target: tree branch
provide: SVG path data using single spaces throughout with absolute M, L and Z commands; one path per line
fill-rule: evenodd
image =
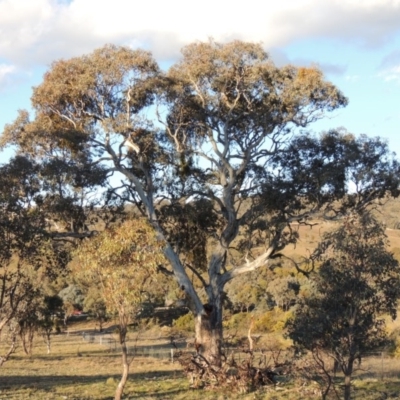
M 229 281 L 234 278 L 242 274 L 249 272 L 254 271 L 259 268 L 266 265 L 271 256 L 275 250 L 275 246 L 270 246 L 265 253 L 257 257 L 254 261 L 246 263 L 239 267 L 236 267 L 224 273 L 221 277 L 221 282 L 223 286 Z

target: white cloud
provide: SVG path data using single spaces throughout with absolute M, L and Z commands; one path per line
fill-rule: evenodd
M 12 74 L 16 71 L 16 67 L 12 65 L 4 64 L 0 64 L 0 92 L 4 90 L 10 83 Z
M 400 29 L 400 0 L 290 0 L 282 0 L 273 3 L 248 0 L 243 3 L 225 0 L 205 0 L 196 3 L 185 0 L 151 0 L 143 1 L 119 0 L 75 0 L 71 2 L 51 0 L 0 0 L 0 57 L 21 65 L 48 63 L 57 58 L 79 55 L 105 43 L 130 44 L 134 46 L 145 46 L 152 50 L 156 57 L 166 59 L 177 56 L 182 45 L 195 40 L 205 40 L 211 36 L 220 41 L 229 40 L 234 38 L 263 42 L 266 48 L 279 47 L 300 39 L 314 37 L 324 37 L 342 40 L 352 40 L 367 46 L 378 46 Z
M 0 2 L 0 53 L 2 57 L 6 57 L 13 59 L 25 58 L 27 54 L 24 53 L 32 46 L 37 46 L 40 42 L 41 38 L 45 36 L 50 27 L 45 23 L 51 20 L 54 12 L 52 4 L 46 0 L 22 1 L 4 0 Z
M 383 78 L 385 82 L 395 82 L 400 83 L 400 63 L 399 65 L 388 68 L 382 71 L 379 75 L 379 77 Z
M 15 66 L 11 65 L 4 64 L 0 64 L 0 81 L 6 77 L 6 75 L 10 74 L 11 73 L 15 70 Z

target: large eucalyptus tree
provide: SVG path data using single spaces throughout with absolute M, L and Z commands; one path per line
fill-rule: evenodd
M 389 157 L 386 145 L 378 140 L 357 139 L 345 133 L 331 131 L 318 139 L 301 130 L 331 111 L 347 104 L 347 100 L 334 85 L 326 81 L 318 68 L 276 67 L 260 45 L 237 41 L 225 44 L 211 42 L 190 44 L 182 50 L 183 58 L 163 74 L 150 54 L 144 51 L 108 45 L 86 56 L 53 62 L 41 85 L 33 89 L 32 104 L 36 115 L 31 120 L 25 111 L 4 131 L 2 142 L 16 145 L 19 151 L 44 158 L 63 156 L 82 166 L 83 178 L 88 179 L 92 170 L 107 176 L 110 187 L 109 194 L 123 201 L 133 202 L 166 242 L 165 253 L 179 286 L 188 298 L 196 320 L 196 342 L 202 354 L 218 364 L 220 360 L 222 336 L 222 298 L 225 284 L 236 276 L 264 266 L 288 244 L 296 241 L 297 233 L 292 228 L 292 222 L 305 222 L 309 213 L 326 206 L 346 194 L 346 181 L 352 177 L 359 180 L 359 194 L 369 190 L 370 199 L 385 195 L 387 182 L 392 178 L 392 190 L 397 191 L 397 180 L 389 173 L 396 166 Z M 363 175 L 357 175 L 364 165 L 361 155 L 371 164 Z M 379 164 L 381 173 L 379 179 L 370 178 Z M 352 196 L 350 201 L 362 203 L 361 198 Z

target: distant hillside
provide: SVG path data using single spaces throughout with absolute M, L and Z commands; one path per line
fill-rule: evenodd
M 335 228 L 341 222 L 337 222 L 318 220 L 310 221 L 315 226 L 296 226 L 299 231 L 299 240 L 295 246 L 291 245 L 286 248 L 284 253 L 289 256 L 293 257 L 300 256 L 307 256 L 313 251 L 321 239 L 324 233 Z M 388 237 L 390 250 L 394 253 L 395 257 L 400 261 L 400 199 L 388 199 L 381 205 L 377 207 L 374 213 L 378 220 L 382 222 L 386 227 L 386 233 Z
M 324 233 L 334 229 L 340 223 L 336 222 L 317 221 L 311 221 L 314 225 L 313 227 L 307 226 L 298 226 L 299 234 L 299 239 L 295 246 L 289 245 L 284 252 L 287 255 L 292 257 L 297 256 L 306 256 L 311 254 L 321 240 Z M 400 229 L 387 228 L 386 231 L 390 245 L 390 249 L 400 261 Z M 400 202 L 397 202 L 397 206 L 400 206 Z M 399 214 L 400 216 L 400 209 Z
M 292 227 L 299 230 L 299 240 L 294 247 L 292 244 L 285 249 L 284 254 L 291 257 L 296 258 L 304 257 L 311 254 L 322 238 L 324 233 L 335 228 L 341 222 L 327 221 L 317 219 L 310 222 L 314 227 L 293 225 Z M 382 202 L 382 205 L 379 205 L 374 212 L 379 221 L 385 224 L 387 228 L 386 233 L 390 242 L 390 250 L 394 252 L 396 257 L 400 262 L 400 198 L 398 199 L 389 199 Z M 128 205 L 125 210 L 131 216 L 138 214 L 134 206 Z M 245 200 L 241 207 L 241 213 L 246 212 L 250 202 Z
M 387 200 L 384 204 L 377 209 L 376 214 L 377 218 L 385 224 L 387 228 L 396 229 L 400 229 L 400 198 L 395 199 L 391 199 Z

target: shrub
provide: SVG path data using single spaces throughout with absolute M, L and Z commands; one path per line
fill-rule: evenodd
M 173 322 L 173 327 L 177 329 L 177 330 L 188 331 L 193 332 L 195 328 L 195 323 L 193 315 L 192 316 L 191 312 L 180 317 Z
M 276 307 L 274 310 L 268 311 L 262 314 L 256 319 L 254 327 L 254 331 L 257 332 L 269 333 L 270 332 L 282 332 L 284 329 L 287 321 L 291 318 L 292 314 L 290 311 L 284 312 L 280 308 Z
M 223 322 L 223 325 L 225 329 L 233 329 L 246 328 L 249 324 L 250 316 L 248 313 L 244 312 L 240 312 L 240 313 L 233 314 L 230 318 Z

